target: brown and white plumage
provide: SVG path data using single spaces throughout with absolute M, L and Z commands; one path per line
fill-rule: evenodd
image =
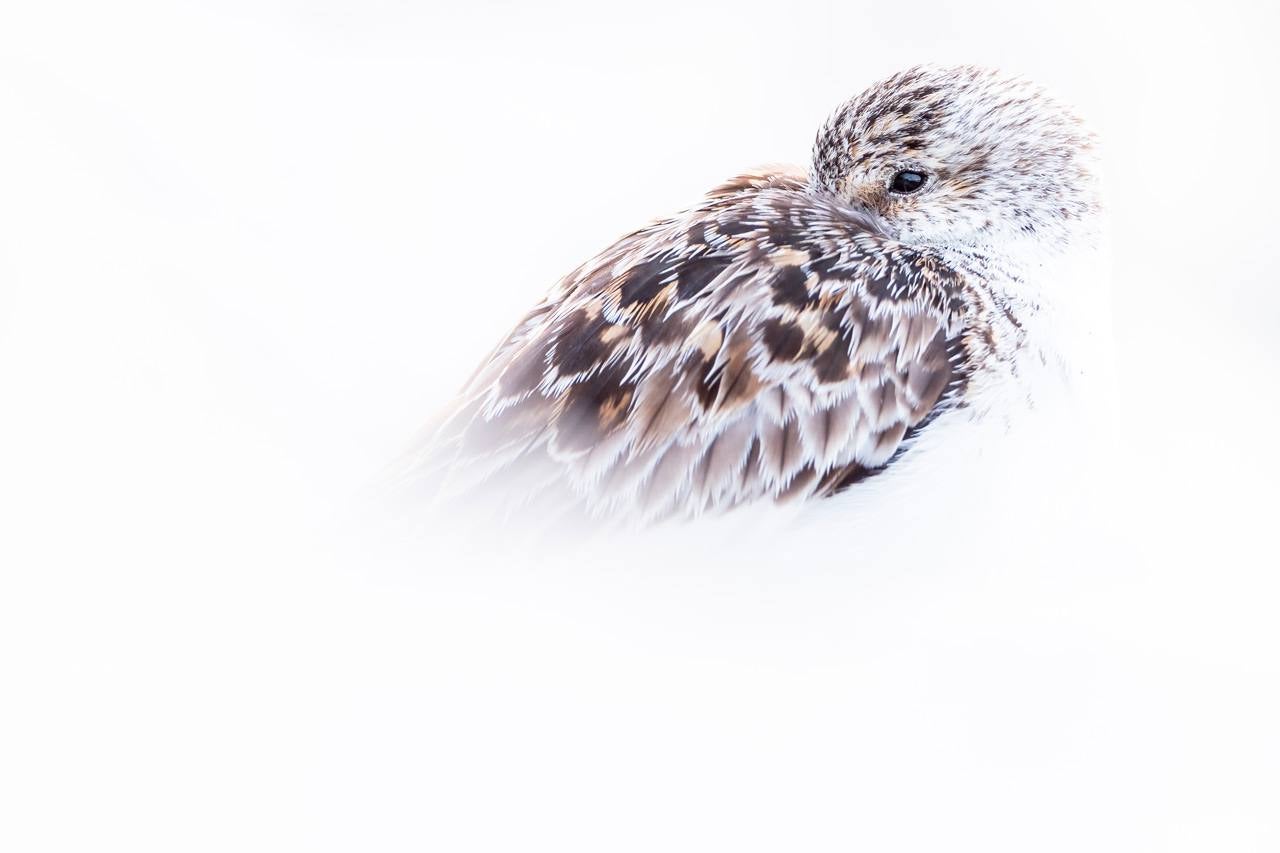
M 885 468 L 939 415 L 969 405 L 970 382 L 990 387 L 992 376 L 1015 373 L 1018 354 L 1028 349 L 1028 317 L 1045 299 L 1041 289 L 1019 286 L 1051 240 L 1088 210 L 1093 201 L 1061 192 L 1052 175 L 1033 175 L 1025 198 L 987 176 L 1003 168 L 997 154 L 1022 139 L 997 126 L 1002 113 L 1041 139 L 1062 137 L 1057 159 L 1066 179 L 1084 174 L 1083 160 L 1069 156 L 1085 137 L 1055 113 L 1043 129 L 1034 122 L 1046 101 L 1034 93 L 1012 108 L 1006 93 L 1025 87 L 973 69 L 914 70 L 888 80 L 835 113 L 817 141 L 813 176 L 778 169 L 744 175 L 717 188 L 693 209 L 629 234 L 562 280 L 483 364 L 429 444 L 427 465 L 448 489 L 480 484 L 533 496 L 556 493 L 599 513 L 617 511 L 639 518 L 697 514 L 759 500 L 796 500 L 834 494 Z M 928 172 L 934 184 L 928 208 L 885 191 L 885 178 L 906 163 Z M 996 251 L 1023 239 L 1033 251 Z M 991 198 L 1008 205 L 1002 214 L 989 210 Z

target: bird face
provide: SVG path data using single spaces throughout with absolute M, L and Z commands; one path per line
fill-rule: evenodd
M 877 84 L 836 110 L 820 132 L 815 144 L 812 177 L 815 188 L 878 215 L 888 235 L 907 243 L 962 249 L 1032 242 L 1041 250 L 1062 250 L 1090 233 L 1099 206 L 1093 168 L 1095 158 L 1091 137 L 1074 115 L 1027 82 L 972 67 L 910 69 Z

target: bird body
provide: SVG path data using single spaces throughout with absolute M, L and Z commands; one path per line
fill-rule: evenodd
M 835 112 L 818 136 L 811 172 L 773 168 L 744 174 L 712 190 L 699 205 L 625 236 L 563 279 L 519 324 L 478 370 L 422 454 L 450 490 L 486 483 L 502 492 L 581 505 L 590 512 L 643 520 L 708 513 L 755 502 L 801 502 L 846 491 L 915 454 L 920 469 L 944 449 L 966 447 L 958 433 L 1005 422 L 1056 385 L 1071 384 L 1081 323 L 1065 306 L 1092 293 L 1098 209 L 1089 136 L 1072 116 L 1029 85 L 976 69 L 912 69 L 877 85 Z

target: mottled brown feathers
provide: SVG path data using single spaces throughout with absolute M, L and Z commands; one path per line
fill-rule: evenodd
M 785 500 L 834 493 L 886 465 L 902 446 L 905 436 L 954 398 L 967 377 L 960 335 L 968 302 L 963 279 L 937 258 L 891 241 L 865 213 L 810 192 L 803 174 L 763 172 L 740 176 L 715 189 L 698 208 L 630 234 L 570 275 L 521 323 L 470 383 L 437 446 L 451 473 L 474 465 L 502 477 L 504 471 L 535 462 L 597 510 L 628 508 L 648 517 L 701 512 L 759 499 Z

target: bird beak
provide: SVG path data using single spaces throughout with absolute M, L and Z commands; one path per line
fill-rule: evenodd
M 897 230 L 878 211 L 874 206 L 857 194 L 851 194 L 838 199 L 839 205 L 847 215 L 863 224 L 869 231 L 891 239 L 896 239 Z

